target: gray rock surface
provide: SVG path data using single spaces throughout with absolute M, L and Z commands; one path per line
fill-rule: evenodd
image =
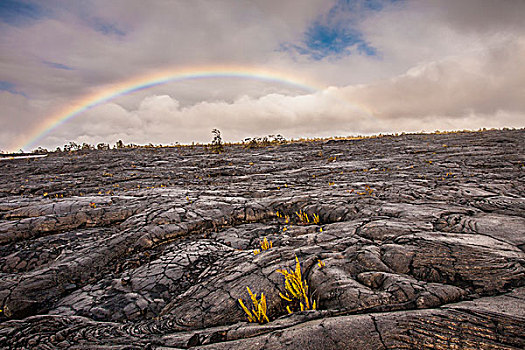
M 191 347 L 217 349 L 525 349 L 525 129 L 484 132 L 416 135 L 355 140 L 294 143 L 249 149 L 230 145 L 223 154 L 214 154 L 201 147 L 130 149 L 53 154 L 44 158 L 7 160 L 0 165 L 0 347 L 8 349 L 183 349 Z M 275 270 L 295 268 L 296 256 L 316 309 L 289 314 L 279 293 L 285 293 L 283 275 Z M 238 302 L 239 297 L 251 306 L 246 288 L 266 295 L 269 324 L 250 323 Z M 265 237 L 274 245 L 255 255 Z M 309 221 L 299 219 L 299 212 L 307 213 Z

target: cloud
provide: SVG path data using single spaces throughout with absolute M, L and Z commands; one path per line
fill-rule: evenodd
M 23 93 L 19 92 L 14 84 L 8 81 L 6 81 L 0 80 L 0 91 L 5 91 L 9 92 L 13 94 L 17 94 L 24 95 Z
M 66 70 L 73 70 L 73 68 L 71 67 L 66 66 L 66 65 L 54 62 L 44 61 L 43 63 L 52 68 Z
M 219 128 L 223 133 L 223 137 L 229 141 L 239 141 L 247 137 L 262 136 L 281 133 L 287 138 L 306 136 L 331 136 L 336 130 L 338 134 L 344 134 L 360 128 L 365 128 L 370 118 L 366 113 L 359 108 L 348 103 L 329 91 L 324 91 L 316 94 L 292 96 L 269 94 L 259 98 L 244 96 L 232 102 L 219 101 L 211 102 L 202 102 L 183 108 L 177 100 L 167 95 L 149 96 L 143 99 L 136 109 L 127 110 L 115 103 L 107 104 L 87 112 L 81 117 L 62 127 L 53 134 L 65 137 L 76 129 L 78 141 L 90 143 L 111 142 L 121 139 L 127 143 L 146 143 L 153 142 L 167 144 L 174 143 L 209 142 L 211 128 Z M 326 128 L 327 123 L 333 127 Z
M 435 12 L 439 19 L 448 24 L 460 33 L 464 33 L 465 31 L 485 34 L 504 31 L 512 31 L 517 29 L 521 30 L 525 29 L 525 23 L 522 16 L 525 12 L 525 2 L 521 0 L 463 0 L 459 1 L 455 0 L 444 0 L 437 2 L 418 2 L 415 6 L 426 12 Z
M 370 12 L 380 11 L 386 3 L 391 3 L 391 1 L 380 1 L 339 0 L 325 13 L 319 16 L 306 28 L 301 44 L 283 44 L 283 50 L 295 51 L 300 54 L 308 56 L 315 60 L 320 60 L 326 58 L 339 58 L 346 55 L 359 54 L 370 56 L 377 56 L 377 50 L 366 41 L 356 25 L 364 17 L 368 16 Z
M 520 15 L 525 12 L 525 2 L 518 0 L 415 1 L 353 0 L 177 1 L 160 1 L 148 3 L 146 11 L 143 0 L 89 0 L 78 2 L 51 0 L 44 2 L 25 1 L 2 1 L 0 6 L 0 148 L 4 149 L 16 141 L 29 137 L 32 127 L 61 114 L 71 103 L 103 90 L 109 85 L 170 68 L 225 64 L 254 66 L 305 78 L 332 87 L 307 95 L 292 86 L 244 79 L 212 79 L 177 82 L 123 96 L 82 114 L 41 140 L 43 146 L 52 148 L 70 141 L 113 142 L 119 139 L 134 143 L 208 142 L 211 128 L 219 127 L 227 140 L 240 140 L 246 137 L 280 133 L 287 137 L 318 136 L 501 126 L 524 126 L 524 72 L 520 60 L 524 56 L 525 25 Z
M 215 2 L 196 0 L 189 5 L 184 1 L 157 2 L 146 7 L 142 0 L 114 1 L 109 2 L 100 0 L 77 2 L 53 0 L 41 4 L 50 15 L 34 21 L 23 28 L 0 23 L 0 45 L 3 55 L 0 66 L 1 79 L 14 83 L 29 95 L 45 95 L 55 90 L 63 95 L 77 96 L 93 87 L 113 83 L 154 70 L 192 65 L 221 64 L 255 64 L 270 65 L 283 57 L 277 50 L 281 41 L 295 41 L 305 27 L 317 13 L 331 4 L 326 1 L 279 1 L 249 2 L 227 1 Z M 74 74 L 58 73 L 46 62 L 75 69 Z M 64 85 L 57 77 L 66 79 Z
M 110 123 L 101 130 L 120 130 L 119 137 L 127 142 L 146 143 L 153 139 L 165 143 L 178 142 L 187 143 L 192 141 L 209 142 L 211 128 L 220 128 L 227 140 L 236 141 L 249 137 L 280 133 L 289 138 L 377 133 L 383 132 L 422 131 L 461 129 L 475 129 L 483 127 L 522 127 L 525 110 L 525 69 L 521 63 L 521 57 L 525 57 L 525 41 L 516 41 L 508 41 L 499 45 L 463 55 L 450 57 L 437 61 L 423 63 L 393 78 L 372 83 L 342 87 L 332 87 L 314 94 L 290 96 L 274 93 L 257 97 L 243 96 L 231 101 L 202 102 L 182 107 L 179 101 L 167 95 L 146 96 L 136 109 L 120 110 L 121 117 L 113 118 L 109 112 L 94 110 L 84 119 L 86 124 L 78 129 L 86 130 L 84 140 L 90 140 L 86 125 Z M 128 120 L 127 128 L 118 128 L 124 120 Z M 117 134 L 108 133 L 105 137 L 112 138 Z
M 18 139 L 25 136 L 29 136 L 27 126 L 34 124 L 34 116 L 39 114 L 44 106 L 42 101 L 32 101 L 25 95 L 0 89 L 0 119 L 1 123 L 0 132 L 0 150 L 7 150 Z
M 415 120 L 427 117 L 463 117 L 467 115 L 493 115 L 501 111 L 525 114 L 525 68 L 522 63 L 522 57 L 525 57 L 525 40 L 505 42 L 497 46 L 464 55 L 421 64 L 410 69 L 406 73 L 391 79 L 364 86 L 351 86 L 343 90 L 348 99 L 366 105 L 378 117 L 382 119 L 410 118 Z

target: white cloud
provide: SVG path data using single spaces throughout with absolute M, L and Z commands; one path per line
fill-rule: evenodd
M 118 138 L 127 143 L 147 143 L 151 142 L 167 144 L 173 143 L 209 142 L 211 128 L 220 128 L 226 141 L 238 141 L 251 136 L 262 136 L 279 133 L 288 138 L 306 136 L 329 136 L 335 133 L 340 135 L 365 129 L 371 118 L 358 108 L 340 99 L 328 91 L 318 94 L 294 96 L 271 94 L 258 98 L 244 96 L 233 102 L 203 102 L 187 107 L 181 107 L 178 101 L 166 95 L 145 97 L 137 109 L 127 111 L 118 105 L 111 103 L 86 112 L 82 117 L 63 127 L 59 132 L 65 136 L 77 129 L 80 142 L 96 143 L 104 141 L 114 143 Z

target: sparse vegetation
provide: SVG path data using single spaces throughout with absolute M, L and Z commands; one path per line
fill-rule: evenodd
M 303 224 L 316 224 L 316 225 L 320 223 L 320 218 L 318 214 L 314 213 L 310 215 L 302 210 L 300 210 L 295 212 L 295 216 L 297 217 L 297 222 Z M 291 220 L 289 215 L 276 211 L 275 215 L 279 218 L 284 220 L 284 224 L 289 224 Z
M 303 210 L 299 210 L 299 211 L 295 213 L 301 223 L 306 224 L 311 224 L 309 223 L 315 224 L 319 224 L 320 220 L 319 215 L 315 213 L 312 214 L 312 217 L 310 217 L 307 213 L 302 211 Z
M 267 241 L 269 240 L 265 237 L 264 236 L 264 240 L 260 242 L 260 245 L 261 249 L 255 249 L 254 251 L 254 255 L 256 255 L 260 253 L 273 247 L 273 245 L 272 241 Z
M 69 144 L 65 145 L 64 144 L 63 150 L 64 148 L 64 152 L 68 152 L 79 151 L 81 149 L 81 145 L 79 145 L 74 142 L 69 142 Z
M 124 145 L 122 140 L 118 140 L 115 145 L 116 150 L 117 149 L 121 149 L 124 148 Z
M 298 215 L 297 216 L 300 222 L 304 223 L 305 224 L 310 223 L 309 215 L 301 210 L 300 210 L 294 214 Z
M 216 129 L 212 129 L 212 133 L 214 137 L 209 148 L 213 153 L 217 153 L 219 154 L 224 152 L 224 145 L 222 139 L 220 130 Z
M 290 217 L 288 215 L 284 215 L 282 214 L 278 211 L 276 211 L 276 215 L 279 219 L 280 218 L 284 219 L 285 223 L 285 224 L 289 224 L 290 222 Z
M 270 135 L 262 137 L 260 137 L 248 138 L 244 139 L 243 144 L 245 148 L 251 148 L 266 147 L 272 145 L 281 144 L 286 143 L 286 139 L 281 135 L 279 134 L 277 135 Z
M 110 148 L 109 144 L 103 143 L 99 143 L 96 148 L 98 149 L 96 150 L 109 150 Z
M 411 133 L 403 133 L 381 134 L 362 136 L 364 135 L 350 136 L 338 136 L 326 138 L 301 138 L 288 140 L 279 134 L 262 137 L 247 138 L 239 142 L 234 142 L 224 143 L 218 129 L 213 129 L 214 138 L 211 144 L 207 145 L 193 142 L 187 145 L 176 142 L 166 145 L 159 144 L 157 145 L 150 143 L 146 145 L 131 144 L 124 144 L 122 140 L 118 140 L 112 149 L 162 148 L 188 148 L 193 149 L 196 147 L 205 147 L 203 148 L 215 147 L 213 143 L 219 140 L 215 131 L 217 131 L 222 147 L 217 146 L 221 151 L 216 153 L 224 152 L 224 146 L 241 146 L 245 148 L 250 148 L 265 147 L 273 145 L 290 144 L 304 142 L 310 142 L 341 141 L 387 138 L 402 137 L 414 135 L 442 135 L 453 134 L 476 133 L 497 130 L 493 128 L 491 129 L 482 128 L 478 130 L 463 130 L 441 131 L 437 130 L 430 133 L 421 132 Z M 63 146 L 62 150 L 59 146 L 53 151 L 49 151 L 44 148 L 37 149 L 32 152 L 37 154 L 45 150 L 45 153 L 58 152 L 56 153 L 65 152 L 87 151 L 98 150 L 108 150 L 112 148 L 106 143 L 100 143 L 96 145 L 91 145 L 85 142 L 80 145 L 74 142 L 70 142 Z M 337 161 L 337 156 L 332 156 L 327 159 L 327 162 L 333 162 Z M 319 151 L 317 155 L 322 158 L 323 152 Z M 21 149 L 16 153 L 25 154 Z M 443 148 L 450 147 L 444 143 Z M 4 152 L 4 154 L 14 154 L 12 153 Z M 501 130 L 509 130 L 506 127 Z
M 248 317 L 248 322 L 258 322 L 259 324 L 263 324 L 269 322 L 268 317 L 266 313 L 267 311 L 266 298 L 262 292 L 260 299 L 257 298 L 257 294 L 252 293 L 249 287 L 246 288 L 250 296 L 253 305 L 251 311 L 244 305 L 243 301 L 239 297 L 238 301 L 240 305 Z
M 279 293 L 279 295 L 286 303 L 286 309 L 289 314 L 300 311 L 313 310 L 317 309 L 317 304 L 310 294 L 308 285 L 301 272 L 301 268 L 299 260 L 296 255 L 296 259 L 295 270 L 281 269 L 275 270 L 284 276 L 284 283 L 285 293 Z M 256 292 L 254 295 L 248 286 L 247 290 L 253 305 L 250 310 L 245 304 L 241 298 L 237 300 L 247 316 L 249 322 L 263 324 L 269 322 L 267 314 L 267 306 L 265 294 L 262 292 L 259 299 Z M 272 245 L 266 238 L 260 243 L 263 250 L 269 249 Z M 321 268 L 325 266 L 324 262 L 318 259 L 317 265 Z
M 32 151 L 32 153 L 37 154 L 46 154 L 50 152 L 46 149 L 41 147 L 38 147 L 38 148 Z
M 288 303 L 286 309 L 289 314 L 297 311 L 312 310 L 316 310 L 316 301 L 312 300 L 307 283 L 302 277 L 300 263 L 296 255 L 295 260 L 296 260 L 295 271 L 289 271 L 286 269 L 279 269 L 275 271 L 285 276 L 285 294 L 279 293 L 280 297 Z
M 371 186 L 365 185 L 365 191 L 356 191 L 355 193 L 359 195 L 367 195 L 367 193 L 371 197 L 374 190 L 370 187 Z

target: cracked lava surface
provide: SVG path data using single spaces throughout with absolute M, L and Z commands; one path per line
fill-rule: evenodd
M 525 349 L 525 129 L 429 135 L 407 135 L 357 140 L 293 143 L 248 149 L 229 145 L 223 154 L 212 154 L 201 146 L 55 153 L 43 158 L 0 161 L 0 348 L 13 349 L 187 349 L 295 349 Z M 288 314 L 279 293 L 285 293 L 283 276 L 276 269 L 294 269 L 296 255 L 317 309 Z M 249 323 L 237 300 L 250 301 L 245 287 L 266 295 L 269 324 Z M 320 218 L 318 223 L 300 221 L 298 211 Z M 265 236 L 274 246 L 254 256 Z

